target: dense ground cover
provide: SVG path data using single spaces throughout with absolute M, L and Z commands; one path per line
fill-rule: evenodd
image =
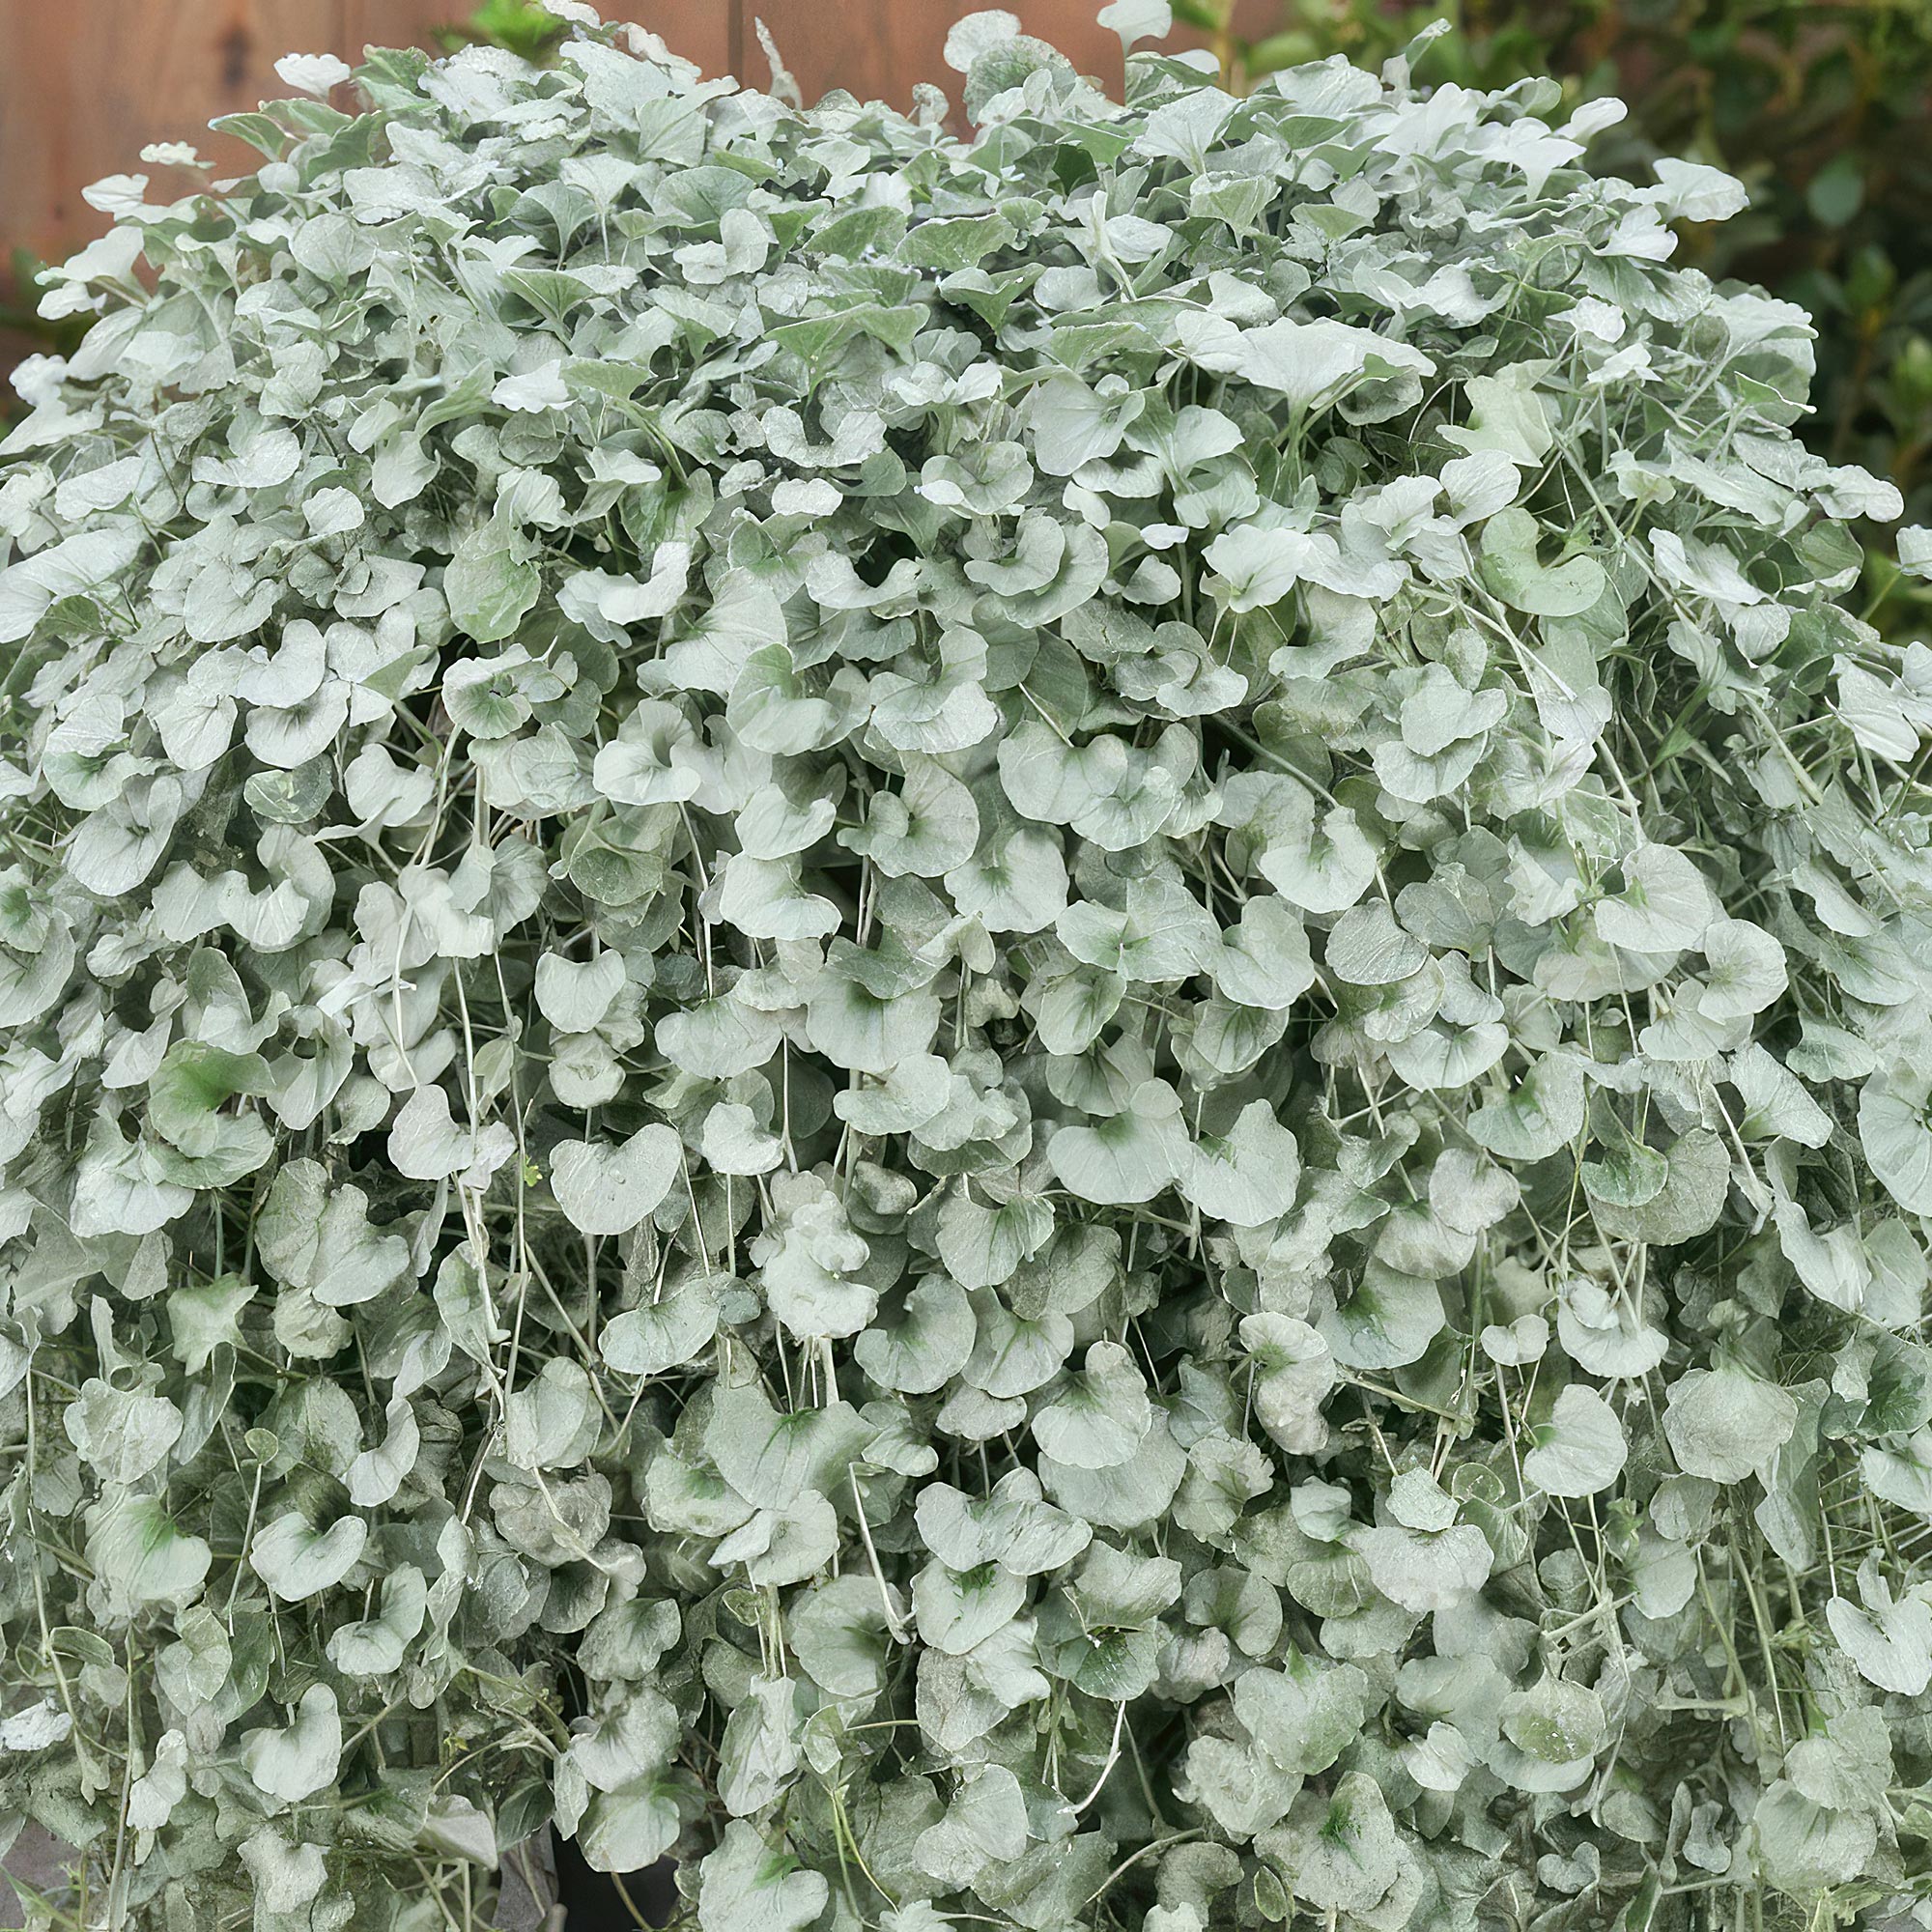
M 340 63 L 286 62 L 300 98 L 241 120 L 266 164 L 225 197 L 109 185 L 117 226 L 57 275 L 54 314 L 99 313 L 71 358 L 35 367 L 0 472 L 7 764 L 0 768 L 0 1605 L 12 1669 L 0 1802 L 84 1849 L 109 1919 L 159 1926 L 427 1926 L 487 1914 L 497 1854 L 552 1822 L 612 1870 L 673 1854 L 704 1932 L 868 1924 L 1496 1926 L 1912 1923 L 1925 1881 L 1932 1369 L 1920 1339 L 1932 1193 L 1923 645 L 1889 641 L 1844 604 L 1898 490 L 1795 441 L 1813 361 L 1804 312 L 1677 265 L 1674 226 L 1739 213 L 1736 182 L 1668 158 L 1641 185 L 1583 165 L 1613 115 L 1533 80 L 1492 95 L 1323 62 L 1227 94 L 1200 63 L 1137 54 L 1122 106 L 995 14 L 953 33 L 971 133 L 836 96 L 809 112 L 699 76 L 646 35 L 579 32 L 541 69 L 497 50 L 372 56 L 353 118 L 325 103 Z M 1166 10 L 1122 0 L 1126 40 Z

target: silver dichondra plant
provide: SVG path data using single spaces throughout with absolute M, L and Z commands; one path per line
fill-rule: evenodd
M 99 316 L 71 361 L 31 363 L 0 474 L 0 1836 L 32 1818 L 78 1852 L 87 1889 L 44 1923 L 295 1932 L 486 1923 L 505 1853 L 551 1827 L 618 1872 L 671 1855 L 703 1932 L 1295 1926 L 1342 1931 L 1932 1923 L 1932 1364 L 1922 1341 L 1932 1195 L 1932 654 L 1887 644 L 1845 605 L 1861 560 L 1844 520 L 1899 513 L 1890 486 L 1805 452 L 1806 317 L 1672 264 L 1673 224 L 1733 213 L 1738 185 L 1686 162 L 1638 186 L 1584 169 L 1603 103 L 1561 125 L 1548 82 L 1485 97 L 1328 61 L 1231 98 L 1199 61 L 1135 51 L 1121 105 L 1000 13 L 954 29 L 970 137 L 927 89 L 912 112 L 707 81 L 645 34 L 582 26 L 548 70 L 497 51 L 370 54 L 344 115 L 330 58 L 287 63 L 298 98 L 229 123 L 268 157 L 246 182 L 154 203 L 140 175 L 98 185 L 112 230 L 51 277 L 50 308 Z M 1162 26 L 1160 0 L 1120 0 L 1123 40 Z

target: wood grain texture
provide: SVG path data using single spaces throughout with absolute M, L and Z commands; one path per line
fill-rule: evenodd
M 751 12 L 763 18 L 809 102 L 837 86 L 906 109 L 915 82 L 938 84 L 957 110 L 964 77 L 946 65 L 942 50 L 952 22 L 990 4 L 992 0 L 745 0 L 748 15 L 738 72 L 760 86 L 767 72 L 751 27 Z M 1117 95 L 1122 79 L 1122 48 L 1116 33 L 1096 23 L 1102 0 L 997 0 L 1020 20 L 1024 31 L 1060 48 L 1083 73 L 1095 77 Z M 1281 15 L 1280 0 L 1239 0 L 1236 25 L 1248 38 L 1264 35 Z M 1167 44 L 1176 48 L 1201 46 L 1202 36 L 1179 30 Z
M 960 17 L 982 9 L 985 0 L 746 0 L 766 24 L 809 102 L 838 86 L 864 99 L 881 99 L 901 109 L 910 106 L 913 84 L 923 80 L 940 86 L 957 108 L 962 77 L 944 63 L 943 48 L 949 28 Z M 1080 69 L 1118 86 L 1122 63 L 1118 37 L 1096 25 L 1097 0 L 1001 0 L 1006 10 L 1018 15 L 1025 31 L 1057 44 Z M 762 61 L 752 67 L 756 42 L 741 66 L 747 76 L 762 83 L 765 71 Z
M 341 41 L 342 0 L 0 0 L 0 43 L 8 52 L 0 77 L 0 251 L 24 246 L 46 258 L 62 255 L 103 229 L 106 221 L 81 199 L 80 189 L 104 174 L 139 171 L 139 148 L 163 138 L 190 140 L 225 171 L 250 166 L 254 157 L 243 145 L 206 133 L 211 118 L 252 106 L 276 87 L 271 62 L 288 50 L 323 51 Z

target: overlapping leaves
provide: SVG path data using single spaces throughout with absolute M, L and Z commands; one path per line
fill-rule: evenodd
M 4 1803 L 77 1847 L 128 1922 L 413 1927 L 483 1911 L 507 1851 L 553 1825 L 614 1870 L 672 1855 L 705 1932 L 941 1925 L 1671 1926 L 1911 1910 L 1924 1879 L 1932 1375 L 1921 1341 L 1931 1163 L 1923 645 L 1890 646 L 1837 602 L 1860 563 L 1843 519 L 1897 515 L 1889 486 L 1800 448 L 1810 337 L 1802 312 L 1670 266 L 1673 221 L 1735 209 L 1734 184 L 1671 162 L 1653 186 L 1593 180 L 1548 87 L 1483 96 L 1323 64 L 1231 98 L 1197 64 L 1136 53 L 1122 106 L 995 14 L 952 34 L 975 135 L 836 96 L 813 110 L 703 80 L 646 35 L 579 31 L 546 71 L 496 50 L 369 57 L 354 118 L 324 103 L 334 70 L 237 126 L 268 157 L 250 181 L 162 205 L 125 182 L 115 229 L 58 274 L 52 307 L 101 315 L 71 362 L 32 366 L 0 482 L 8 761 L 0 769 L 0 1378 L 6 1476 Z M 1119 6 L 1123 39 L 1157 31 L 1163 7 Z

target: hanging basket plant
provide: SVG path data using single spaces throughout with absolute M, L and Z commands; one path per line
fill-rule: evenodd
M 297 96 L 230 121 L 265 161 L 225 189 L 102 184 L 112 229 L 47 280 L 50 314 L 99 316 L 74 354 L 22 371 L 28 412 L 0 446 L 0 1837 L 32 1821 L 71 1849 L 77 1889 L 36 1922 L 207 1931 L 487 1925 L 546 1832 L 620 1875 L 668 1857 L 702 1932 L 1630 1926 L 1922 1924 L 1932 1747 L 1932 1366 L 1922 1341 L 1932 1192 L 1932 826 L 1922 776 L 1932 657 L 1886 642 L 1841 600 L 1895 491 L 1801 448 L 1812 332 L 1800 309 L 1672 265 L 1673 224 L 1736 213 L 1737 184 L 1688 162 L 1633 185 L 1582 166 L 1610 103 L 1559 122 L 1549 84 L 1484 95 L 1323 62 L 1229 96 L 1202 59 L 1131 51 L 1122 104 L 997 13 L 952 30 L 969 133 L 929 88 L 912 111 L 707 80 L 648 35 L 557 7 L 572 31 L 542 68 L 497 48 L 286 62 Z M 1158 36 L 1164 4 L 1117 0 L 1122 41 Z

